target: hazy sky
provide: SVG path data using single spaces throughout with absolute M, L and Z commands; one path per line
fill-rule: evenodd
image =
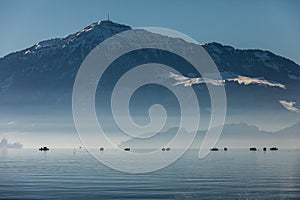
M 121 23 L 127 24 L 133 27 L 146 26 L 152 26 L 170 28 L 180 31 L 192 37 L 201 43 L 214 41 L 240 48 L 254 48 L 265 49 L 289 58 L 300 64 L 300 56 L 299 52 L 300 40 L 300 1 L 295 0 L 275 1 L 266 0 L 264 1 L 259 0 L 245 1 L 241 0 L 221 1 L 209 0 L 211 1 L 179 1 L 171 0 L 167 1 L 155 0 L 148 1 L 144 0 L 112 0 L 100 1 L 94 0 L 90 1 L 82 0 L 0 0 L 0 22 L 1 26 L 0 49 L 0 57 L 14 51 L 20 50 L 31 46 L 39 41 L 50 38 L 59 37 L 75 32 L 92 23 L 101 19 L 106 19 L 108 11 L 111 13 L 111 20 Z

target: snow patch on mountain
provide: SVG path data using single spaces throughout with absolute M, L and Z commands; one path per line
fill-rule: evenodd
M 43 55 L 52 54 L 58 50 L 63 49 L 68 47 L 70 49 L 70 53 L 74 52 L 77 48 L 81 48 L 84 46 L 90 49 L 94 48 L 95 44 L 98 44 L 107 38 L 111 37 L 111 36 L 126 30 L 132 29 L 130 26 L 118 24 L 110 21 L 99 21 L 92 24 L 73 34 L 67 35 L 61 38 L 56 38 L 42 41 L 37 43 L 33 46 L 22 51 L 23 57 L 31 55 L 36 55 L 41 58 Z
M 76 34 L 76 36 L 78 36 L 82 33 L 87 32 L 93 30 L 93 28 L 97 25 L 95 24 L 91 24 L 91 25 L 83 29 Z
M 3 92 L 7 91 L 13 83 L 14 81 L 14 80 L 13 76 L 9 76 L 9 77 L 3 80 L 0 84 L 0 91 Z
M 300 76 L 296 76 L 294 75 L 288 74 L 288 77 L 293 80 L 300 80 Z
M 264 62 L 271 60 L 270 59 L 269 53 L 267 52 L 255 52 L 254 55 L 260 60 Z
M 266 66 L 278 72 L 280 70 L 278 65 L 275 64 L 270 61 L 272 61 L 271 57 L 271 53 L 267 51 L 265 51 L 257 50 L 257 51 L 253 53 L 258 59 L 260 61 Z
M 30 52 L 32 51 L 28 50 L 23 53 L 26 55 L 32 53 Z

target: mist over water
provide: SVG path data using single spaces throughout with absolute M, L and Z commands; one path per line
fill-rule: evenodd
M 66 148 L 73 149 L 83 145 L 77 132 L 72 118 L 61 115 L 55 117 L 50 115 L 46 117 L 28 115 L 28 117 L 18 116 L 14 118 L 8 118 L 0 123 L 1 128 L 0 133 L 0 140 L 6 138 L 11 143 L 19 142 L 23 144 L 23 148 L 38 148 L 41 146 L 47 146 L 51 148 Z M 251 125 L 251 123 L 233 123 L 227 122 L 224 128 L 217 144 L 218 147 L 241 148 L 248 149 L 249 146 L 266 147 L 276 146 L 280 148 L 300 148 L 300 139 L 299 134 L 300 123 L 295 123 L 274 131 L 269 131 L 257 126 Z M 105 134 L 117 145 L 125 142 L 133 148 L 160 148 L 169 143 L 175 135 L 178 128 L 178 117 L 170 116 L 168 125 L 163 128 L 160 132 L 155 133 L 149 132 L 148 135 L 154 135 L 148 140 L 143 139 L 144 143 L 135 139 L 129 142 L 132 138 L 116 128 L 116 124 L 111 124 L 111 121 L 106 121 L 104 116 L 102 123 L 106 128 Z M 199 148 L 206 133 L 206 129 L 200 126 L 197 136 L 191 148 Z M 142 125 L 149 123 L 149 116 L 133 115 L 132 117 L 137 123 Z M 96 149 L 108 145 L 96 139 L 92 147 Z M 201 116 L 201 120 L 203 124 L 209 123 L 208 116 Z M 180 148 L 179 144 L 176 148 Z

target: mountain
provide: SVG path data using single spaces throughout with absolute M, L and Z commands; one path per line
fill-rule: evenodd
M 132 29 L 131 27 L 110 21 L 100 21 L 90 25 L 79 31 L 62 38 L 57 38 L 39 42 L 33 46 L 23 50 L 15 52 L 0 58 L 0 107 L 3 115 L 28 116 L 28 115 L 47 116 L 65 115 L 71 119 L 72 89 L 76 74 L 81 64 L 90 51 L 107 38 L 124 31 Z M 290 60 L 267 51 L 259 50 L 243 50 L 213 42 L 202 45 L 216 63 L 225 82 L 225 87 L 227 95 L 228 117 L 238 115 L 239 122 L 253 119 L 253 115 L 262 120 L 266 118 L 265 113 L 272 116 L 279 115 L 288 120 L 299 118 L 299 113 L 293 112 L 280 104 L 279 99 L 300 104 L 300 66 L 294 62 Z M 134 52 L 128 56 L 132 59 L 124 59 L 119 62 L 115 63 L 116 67 L 108 72 L 103 84 L 106 91 L 111 90 L 117 78 L 121 76 L 127 69 L 119 67 L 130 64 L 140 64 L 144 62 L 160 61 L 164 64 L 175 66 L 183 72 L 182 76 L 188 81 L 196 76 L 189 69 L 184 62 L 171 55 L 149 50 L 145 52 Z M 167 94 L 164 88 L 151 86 L 143 92 L 136 92 L 133 107 L 139 108 L 132 113 L 144 114 L 152 103 L 161 103 L 169 107 L 170 113 L 179 114 L 172 111 L 178 107 L 178 103 L 172 95 Z M 203 83 L 191 85 L 201 97 L 201 105 L 208 109 L 201 109 L 209 112 L 210 101 L 209 97 L 207 89 Z M 170 44 L 176 45 L 183 40 L 176 38 L 170 38 Z M 109 104 L 104 104 L 100 110 L 110 109 Z M 178 87 L 184 84 L 179 82 Z
M 226 124 L 223 129 L 222 133 L 216 146 L 221 148 L 225 146 L 232 148 L 243 148 L 253 146 L 261 147 L 266 146 L 277 146 L 283 148 L 290 147 L 299 148 L 300 136 L 300 122 L 296 123 L 291 126 L 278 131 L 273 132 L 269 131 L 264 131 L 253 125 L 249 125 L 245 123 L 231 124 Z M 166 146 L 175 136 L 177 132 L 178 128 L 171 128 L 158 134 L 153 137 L 148 138 L 144 137 L 143 139 L 135 138 L 129 139 L 120 143 L 119 147 L 146 148 L 159 149 Z M 194 141 L 191 147 L 194 148 L 199 148 L 203 141 L 206 131 L 198 131 Z M 178 146 L 174 146 L 170 148 L 181 148 L 179 143 Z M 186 134 L 190 134 L 187 131 Z

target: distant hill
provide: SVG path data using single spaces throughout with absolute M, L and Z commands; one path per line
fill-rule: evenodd
M 13 143 L 9 143 L 7 139 L 5 138 L 3 138 L 0 142 L 0 149 L 19 149 L 23 147 L 23 145 L 21 143 L 17 142 Z
M 275 132 L 271 132 L 260 130 L 255 126 L 243 123 L 235 124 L 228 124 L 224 126 L 221 136 L 216 146 L 218 146 L 221 148 L 225 146 L 231 148 L 243 148 L 251 146 L 263 147 L 264 146 L 292 147 L 299 148 L 300 146 L 300 122 L 299 122 L 291 126 Z M 122 147 L 143 148 L 148 148 L 159 149 L 166 146 L 176 134 L 178 128 L 171 128 L 164 132 L 162 132 L 153 137 L 149 139 L 140 139 L 134 138 L 123 142 L 118 146 Z M 191 147 L 192 148 L 199 148 L 204 138 L 206 131 L 198 131 L 197 135 Z M 180 148 L 180 145 L 173 147 L 174 148 Z M 188 132 L 185 134 L 189 134 Z

